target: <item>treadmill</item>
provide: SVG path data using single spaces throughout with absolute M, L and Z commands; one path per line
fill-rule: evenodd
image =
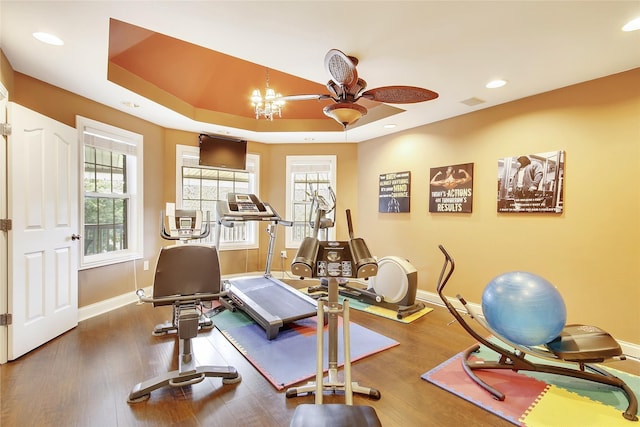
M 219 200 L 216 205 L 216 214 L 217 226 L 215 230 L 215 246 L 219 247 L 221 230 L 222 226 L 231 227 L 240 222 L 259 221 L 272 223 L 266 228 L 270 236 L 265 272 L 263 276 L 249 276 L 224 279 L 223 284 L 228 292 L 228 296 L 220 299 L 224 306 L 233 311 L 239 309 L 243 311 L 264 329 L 268 340 L 276 338 L 281 328 L 291 322 L 317 315 L 317 303 L 314 299 L 273 277 L 270 273 L 276 236 L 277 224 L 291 226 L 292 222 L 283 220 L 274 209 L 267 203 L 262 202 L 258 197 L 252 194 L 229 193 L 226 200 Z

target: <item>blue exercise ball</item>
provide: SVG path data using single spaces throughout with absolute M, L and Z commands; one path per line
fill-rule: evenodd
M 485 288 L 482 297 L 482 310 L 488 324 L 498 333 L 513 343 L 528 346 L 533 346 L 548 343 L 558 336 L 564 327 L 566 320 L 566 309 L 563 299 L 556 287 L 540 276 L 527 272 L 516 271 L 499 275 L 489 282 Z

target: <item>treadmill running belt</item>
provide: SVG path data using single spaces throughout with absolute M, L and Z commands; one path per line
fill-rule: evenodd
M 281 285 L 268 278 L 260 277 L 255 278 L 241 279 L 232 281 L 233 285 L 239 290 L 254 301 L 258 302 L 262 308 L 270 313 L 283 319 L 287 319 L 298 316 L 302 313 L 310 312 L 316 314 L 316 307 L 312 304 L 288 290 Z M 285 284 L 284 286 L 290 286 Z
M 317 304 L 315 300 L 284 283 L 272 277 L 257 276 L 255 277 L 235 278 L 227 280 L 230 284 L 229 291 L 238 308 L 244 311 L 266 330 L 268 339 L 274 339 L 280 328 L 288 323 L 317 315 Z

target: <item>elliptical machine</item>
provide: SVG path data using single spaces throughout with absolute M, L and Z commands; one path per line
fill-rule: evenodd
M 416 301 L 417 285 L 417 271 L 408 260 L 394 256 L 381 257 L 377 262 L 378 266 L 377 276 L 368 279 L 368 285 L 363 286 L 357 283 L 351 283 L 345 278 L 338 279 L 340 295 L 355 299 L 361 302 L 384 307 L 396 311 L 397 319 L 402 319 L 425 308 L 424 303 Z M 316 235 L 320 236 L 320 231 L 324 230 L 324 241 L 328 240 L 328 229 L 335 225 L 335 212 L 336 198 L 333 189 L 329 187 L 331 203 L 316 190 L 311 194 L 307 193 L 311 198 L 311 207 L 309 217 L 309 224 L 316 231 Z M 308 293 L 312 295 L 318 292 L 328 292 L 328 282 L 327 278 L 320 278 L 320 285 L 308 288 Z M 353 239 L 352 221 L 348 220 L 349 236 Z M 315 219 L 311 218 L 315 212 Z M 332 212 L 334 216 L 329 216 Z
M 286 391 L 286 397 L 289 398 L 308 393 L 315 393 L 315 404 L 323 404 L 323 391 L 344 391 L 346 405 L 353 405 L 353 393 L 360 393 L 377 400 L 382 396 L 377 389 L 363 386 L 351 380 L 350 334 L 349 329 L 349 302 L 346 298 L 341 304 L 338 298 L 338 278 L 367 278 L 376 275 L 378 270 L 376 261 L 371 255 L 363 239 L 352 238 L 348 241 L 321 241 L 316 237 L 306 237 L 300 246 L 291 267 L 291 271 L 301 278 L 308 277 L 327 279 L 328 297 L 318 298 L 317 311 L 318 324 L 316 330 L 317 335 L 316 374 L 315 380 L 302 386 L 290 388 Z M 343 380 L 338 379 L 338 315 L 343 316 L 343 349 L 344 353 Z M 325 318 L 325 309 L 328 316 L 328 374 L 324 377 L 324 329 L 320 320 Z M 318 232 L 322 213 L 317 213 L 315 228 Z M 346 210 L 349 229 L 352 229 L 350 211 Z

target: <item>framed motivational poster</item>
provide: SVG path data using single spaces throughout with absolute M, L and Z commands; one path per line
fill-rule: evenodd
M 430 168 L 429 199 L 429 212 L 436 213 L 471 213 L 473 202 L 473 163 L 468 163 Z
M 410 199 L 411 177 L 411 172 L 406 171 L 404 172 L 398 172 L 382 174 L 379 177 L 379 213 L 395 213 L 410 212 Z
M 497 212 L 528 213 L 562 213 L 564 201 L 563 193 L 564 185 L 564 151 L 553 151 L 534 154 L 525 154 L 509 157 L 499 158 L 498 163 L 498 189 Z

